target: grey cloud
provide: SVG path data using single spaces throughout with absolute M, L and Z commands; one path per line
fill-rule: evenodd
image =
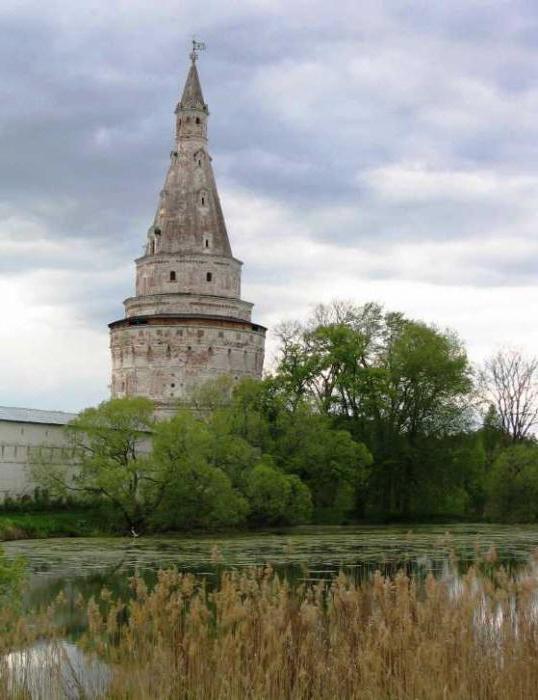
M 459 241 L 472 247 L 438 278 L 443 284 L 484 286 L 529 285 L 538 267 L 535 250 L 511 259 L 477 250 L 475 244 L 493 235 L 533 240 L 535 193 L 512 186 L 518 173 L 538 180 L 538 6 L 528 0 L 489 4 L 459 0 L 448 3 L 344 0 L 336 6 L 317 0 L 263 2 L 210 0 L 202 7 L 194 0 L 132 1 L 119 7 L 101 0 L 77 3 L 55 0 L 42 6 L 35 0 L 5 1 L 0 9 L 0 276 L 10 279 L 33 271 L 55 273 L 44 294 L 51 304 L 64 307 L 90 329 L 105 333 L 105 322 L 116 318 L 135 281 L 132 259 L 139 254 L 164 178 L 173 132 L 173 111 L 187 67 L 188 40 L 195 32 L 209 48 L 199 61 L 202 82 L 211 113 L 210 145 L 226 211 L 238 226 L 241 218 L 234 209 L 234 191 L 269 202 L 259 226 L 260 248 L 270 246 L 275 234 L 268 212 L 273 202 L 287 212 L 278 236 L 298 235 L 305 246 L 330 245 L 336 257 L 358 251 L 380 259 L 361 270 L 365 280 L 435 280 L 435 265 L 427 271 L 383 263 L 382 252 L 398 246 Z M 461 190 L 432 190 L 413 200 L 372 186 L 371 173 L 384 168 L 404 169 L 409 163 L 421 163 L 427 173 L 496 173 L 499 185 L 489 194 L 470 198 Z M 284 261 L 277 271 L 252 254 L 244 235 L 231 229 L 232 241 L 245 248 L 245 285 L 303 284 L 302 272 Z M 272 318 L 283 311 L 283 298 L 276 291 L 273 298 L 256 299 L 261 316 Z M 6 245 L 6 210 L 18 217 L 20 246 Z M 49 245 L 31 247 L 34 224 Z M 339 270 L 318 269 L 307 274 L 338 278 Z

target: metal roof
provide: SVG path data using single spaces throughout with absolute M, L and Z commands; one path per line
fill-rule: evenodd
M 0 406 L 0 421 L 32 423 L 55 425 L 65 425 L 75 418 L 78 414 L 60 411 L 10 407 L 6 407 Z

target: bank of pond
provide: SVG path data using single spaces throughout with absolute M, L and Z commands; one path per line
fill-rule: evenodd
M 530 698 L 538 683 L 538 527 L 461 524 L 339 527 L 308 527 L 223 535 L 63 538 L 10 541 L 3 544 L 7 562 L 25 560 L 26 578 L 19 602 L 1 609 L 0 697 L 24 698 L 346 698 Z

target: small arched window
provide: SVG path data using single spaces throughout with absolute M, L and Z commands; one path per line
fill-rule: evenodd
M 201 200 L 202 205 L 205 205 L 205 196 L 203 196 L 202 195 Z
M 170 280 L 171 282 L 175 282 L 176 280 L 176 272 L 174 271 L 170 271 Z
M 211 282 L 212 280 L 212 274 L 211 272 L 207 272 L 206 275 L 206 281 Z
M 198 117 L 196 117 L 196 124 L 200 124 L 200 118 Z

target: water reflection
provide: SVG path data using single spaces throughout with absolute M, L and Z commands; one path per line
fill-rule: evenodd
M 7 687 L 11 697 L 28 697 L 32 700 L 76 700 L 103 697 L 110 681 L 111 673 L 107 665 L 98 659 L 85 654 L 74 643 L 64 640 L 62 641 L 42 641 L 24 649 L 12 652 L 4 657 L 2 665 L 7 673 Z

